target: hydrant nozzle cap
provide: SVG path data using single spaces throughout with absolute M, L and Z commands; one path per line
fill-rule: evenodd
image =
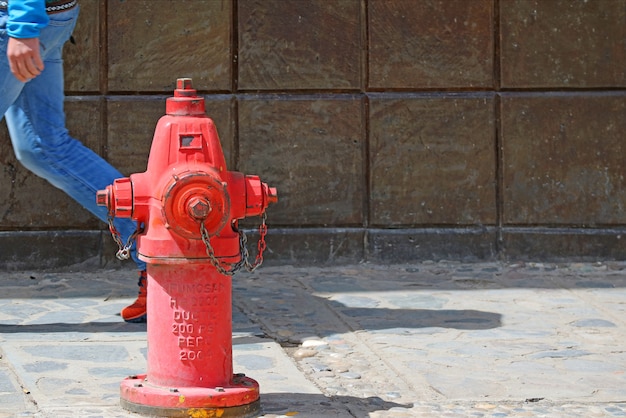
M 96 196 L 96 202 L 98 206 L 104 206 L 109 207 L 110 203 L 110 186 L 109 186 L 104 190 L 98 190 Z
M 205 220 L 208 216 L 211 211 L 211 205 L 207 198 L 201 197 L 192 197 L 189 201 L 187 205 L 187 210 L 189 215 L 193 218 L 197 220 Z
M 268 190 L 268 203 L 277 203 L 278 201 L 277 189 L 273 187 L 269 187 Z

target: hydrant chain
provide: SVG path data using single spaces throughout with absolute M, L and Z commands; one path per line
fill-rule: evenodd
M 267 227 L 266 222 L 267 216 L 266 212 L 263 212 L 262 217 L 262 222 L 259 228 L 259 240 L 257 244 L 257 255 L 254 263 L 252 265 L 249 261 L 249 253 L 247 247 L 247 236 L 243 231 L 239 230 L 240 238 L 240 242 L 242 258 L 242 264 L 245 265 L 247 271 L 252 272 L 256 270 L 263 262 L 263 254 L 266 248 L 266 244 L 265 237 L 267 233 Z
M 233 268 L 237 265 L 233 265 L 230 270 L 226 270 L 221 264 L 217 257 L 216 257 L 213 249 L 210 243 L 210 236 L 204 224 L 204 222 L 200 222 L 200 228 L 201 236 L 202 240 L 206 247 L 206 252 L 210 259 L 211 263 L 220 273 L 225 275 L 230 276 L 234 275 L 238 269 Z
M 249 262 L 249 252 L 247 248 L 247 236 L 243 230 L 239 230 L 240 244 L 240 250 L 241 258 L 239 262 L 230 265 L 230 270 L 226 270 L 216 256 L 210 242 L 210 236 L 203 222 L 200 222 L 200 228 L 201 238 L 206 247 L 206 252 L 213 266 L 222 274 L 232 276 L 244 266 L 248 272 L 254 272 L 263 262 L 263 253 L 266 248 L 266 244 L 265 237 L 267 233 L 267 227 L 266 223 L 267 215 L 264 211 L 262 217 L 262 222 L 259 228 L 259 240 L 257 244 L 258 250 L 254 264 Z
M 122 261 L 126 260 L 130 258 L 130 249 L 136 236 L 140 234 L 144 230 L 138 224 L 137 228 L 133 234 L 129 236 L 125 245 L 122 242 L 121 238 L 121 234 L 117 230 L 114 225 L 113 220 L 113 216 L 109 213 L 108 217 L 108 221 L 109 229 L 111 233 L 113 239 L 118 246 L 118 250 L 115 257 Z
M 124 246 L 120 238 L 120 234 L 115 227 L 113 223 L 113 218 L 109 213 L 108 220 L 109 229 L 113 239 L 118 246 L 118 250 L 116 256 L 119 260 L 123 260 L 128 259 L 130 253 L 126 254 L 123 250 Z

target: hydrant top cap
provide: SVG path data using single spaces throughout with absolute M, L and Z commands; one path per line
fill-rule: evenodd
M 192 86 L 192 78 L 179 78 L 176 82 L 176 88 L 174 92 L 174 97 L 187 97 L 196 95 L 196 90 Z
M 204 99 L 196 95 L 196 90 L 192 88 L 192 82 L 191 78 L 179 78 L 176 82 L 176 88 L 174 91 L 174 95 L 166 100 L 166 115 L 185 116 L 201 116 L 205 115 L 205 108 Z
M 191 89 L 192 87 L 192 79 L 190 78 L 180 78 L 178 79 L 177 80 L 177 89 Z

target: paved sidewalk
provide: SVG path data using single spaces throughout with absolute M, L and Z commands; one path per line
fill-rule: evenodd
M 324 268 L 262 267 L 254 275 L 244 273 L 234 276 L 233 343 L 235 372 L 242 372 L 259 381 L 264 417 L 341 417 L 599 417 L 626 416 L 626 263 L 552 265 L 526 264 L 427 262 L 411 265 L 385 266 L 367 264 Z M 146 325 L 123 323 L 117 312 L 135 298 L 135 272 L 123 270 L 94 270 L 86 267 L 77 272 L 0 272 L 0 417 L 140 417 L 119 408 L 119 384 L 126 376 L 146 372 Z

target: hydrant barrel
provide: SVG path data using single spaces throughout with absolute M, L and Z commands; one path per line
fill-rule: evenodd
M 231 291 L 228 281 L 223 279 L 209 263 L 197 265 L 179 264 L 174 270 L 165 265 L 153 265 L 153 274 L 160 278 L 149 290 L 152 303 L 148 308 L 148 318 L 155 318 L 159 324 L 155 330 L 155 338 L 159 343 L 159 350 L 148 350 L 148 372 L 151 384 L 167 387 L 228 387 L 233 379 L 231 328 L 223 325 L 231 322 Z M 180 362 L 180 367 L 171 367 L 172 358 Z M 198 373 L 197 371 L 206 367 L 210 368 L 210 373 Z M 245 390 L 250 400 L 255 394 Z M 219 363 L 213 361 L 220 358 Z
M 256 268 L 260 263 L 249 264 L 243 233 L 238 227 L 238 220 L 251 216 L 261 216 L 261 230 L 265 231 L 265 211 L 268 205 L 277 201 L 276 189 L 261 181 L 259 177 L 227 170 L 217 131 L 212 120 L 206 116 L 204 99 L 194 90 L 190 79 L 178 79 L 173 96 L 166 100 L 166 114 L 157 123 L 146 171 L 120 179 L 97 193 L 97 204 L 107 207 L 111 216 L 132 218 L 145 228 L 137 237 L 137 253 L 147 263 L 147 328 L 148 350 L 146 373 L 127 378 L 121 382 L 121 404 L 130 411 L 153 416 L 228 416 L 249 417 L 258 416 L 260 411 L 259 386 L 255 380 L 233 372 L 232 355 L 231 275 L 242 266 Z M 265 244 L 263 231 L 257 259 L 261 261 Z

